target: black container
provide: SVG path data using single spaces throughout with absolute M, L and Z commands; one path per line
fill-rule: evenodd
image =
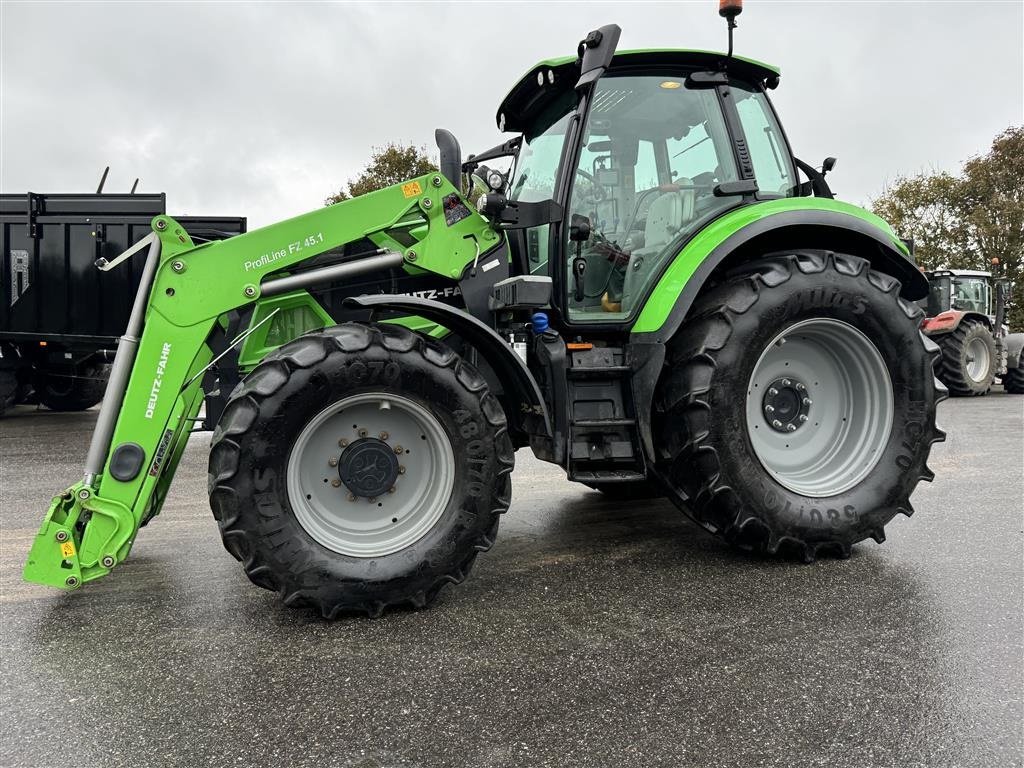
M 140 252 L 106 273 L 94 266 L 99 257 L 111 260 L 150 233 L 152 217 L 166 213 L 165 194 L 0 194 L 0 412 L 34 395 L 39 402 L 58 410 L 77 410 L 92 405 L 101 397 L 106 363 L 111 360 L 119 337 L 124 334 L 146 256 Z M 175 216 L 197 243 L 225 238 L 246 232 L 245 217 L 205 217 Z
M 0 195 L 0 226 L 3 232 L 0 253 L 0 340 L 13 342 L 42 341 L 57 343 L 113 346 L 125 329 L 145 257 L 131 258 L 107 273 L 97 269 L 94 263 L 100 256 L 111 260 L 149 233 L 152 217 L 165 213 L 165 194 L 64 194 Z M 198 242 L 232 236 L 246 232 L 245 217 L 184 217 L 176 218 Z

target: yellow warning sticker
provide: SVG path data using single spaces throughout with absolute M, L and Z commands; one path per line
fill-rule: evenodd
M 74 557 L 75 553 L 75 549 L 74 545 L 72 541 L 69 541 L 61 543 L 61 549 L 62 557 L 67 558 Z
M 412 181 L 402 185 L 402 191 L 405 198 L 408 198 L 422 194 L 422 188 L 418 181 Z

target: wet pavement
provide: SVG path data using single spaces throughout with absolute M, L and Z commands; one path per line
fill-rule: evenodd
M 914 494 L 915 516 L 892 521 L 886 544 L 862 543 L 849 561 L 826 560 L 810 565 L 748 558 L 701 532 L 666 502 L 617 503 L 564 480 L 564 473 L 518 452 L 513 502 L 493 551 L 481 557 L 467 583 L 446 591 L 432 610 L 329 622 L 282 606 L 273 595 L 251 585 L 220 543 L 204 492 L 207 435 L 194 435 L 162 515 L 140 534 L 130 559 L 108 577 L 69 595 L 20 582 L 20 566 L 51 495 L 78 478 L 95 413 L 62 415 L 19 406 L 0 425 L 0 766 L 450 766 L 1005 766 L 1022 764 L 1024 549 L 1024 400 L 997 391 L 984 399 L 947 401 L 939 412 L 950 439 L 932 453 L 937 480 Z

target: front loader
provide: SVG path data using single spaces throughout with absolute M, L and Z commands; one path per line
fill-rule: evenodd
M 210 501 L 226 547 L 254 583 L 326 616 L 429 604 L 446 584 L 462 582 L 478 554 L 491 546 L 510 500 L 514 450 L 524 447 L 565 469 L 568 479 L 619 498 L 664 495 L 709 531 L 746 550 L 788 553 L 809 561 L 821 552 L 845 556 L 864 538 L 884 539 L 884 526 L 898 513 L 911 514 L 910 494 L 927 469 L 941 387 L 932 375 L 937 349 L 918 332 L 926 281 L 891 228 L 865 210 L 834 200 L 824 172 L 794 157 L 767 94 L 780 83 L 776 68 L 729 54 L 679 50 L 616 51 L 620 28 L 610 24 L 586 35 L 574 56 L 539 63 L 516 84 L 498 107 L 498 129 L 514 134 L 505 144 L 464 159 L 452 135 L 439 130 L 440 171 L 220 242 L 195 245 L 173 218 L 157 216 L 151 234 L 121 258 L 145 258 L 145 272 L 99 416 L 82 479 L 53 499 L 23 572 L 29 581 L 70 589 L 105 575 L 128 555 L 141 526 L 157 515 L 205 396 L 223 402 L 208 461 Z M 740 3 L 722 2 L 731 32 Z M 467 196 L 472 184 L 485 189 L 474 209 Z M 500 158 L 512 159 L 508 174 L 487 166 Z

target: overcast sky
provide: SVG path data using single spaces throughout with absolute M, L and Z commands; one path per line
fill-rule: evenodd
M 376 3 L 112 2 L 57 3 L 0 1 L 0 192 L 93 192 L 104 165 L 112 165 L 107 190 L 127 190 L 138 175 L 141 191 L 165 191 L 170 214 L 247 215 L 253 228 L 311 209 L 364 165 L 372 145 L 394 140 L 432 145 L 435 126 L 455 132 L 465 152 L 480 151 L 501 141 L 493 119 L 499 101 L 515 81 L 539 59 L 570 54 L 588 30 L 613 22 L 623 27 L 620 48 L 677 47 L 722 49 L 726 34 L 714 0 L 658 2 Z M 957 170 L 962 160 L 985 150 L 997 132 L 1024 119 L 1024 1 L 899 2 L 747 0 L 736 34 L 736 52 L 781 66 L 783 81 L 773 97 L 798 156 L 817 164 L 826 154 L 839 157 L 832 184 L 842 199 L 864 203 L 896 176 L 928 169 Z

